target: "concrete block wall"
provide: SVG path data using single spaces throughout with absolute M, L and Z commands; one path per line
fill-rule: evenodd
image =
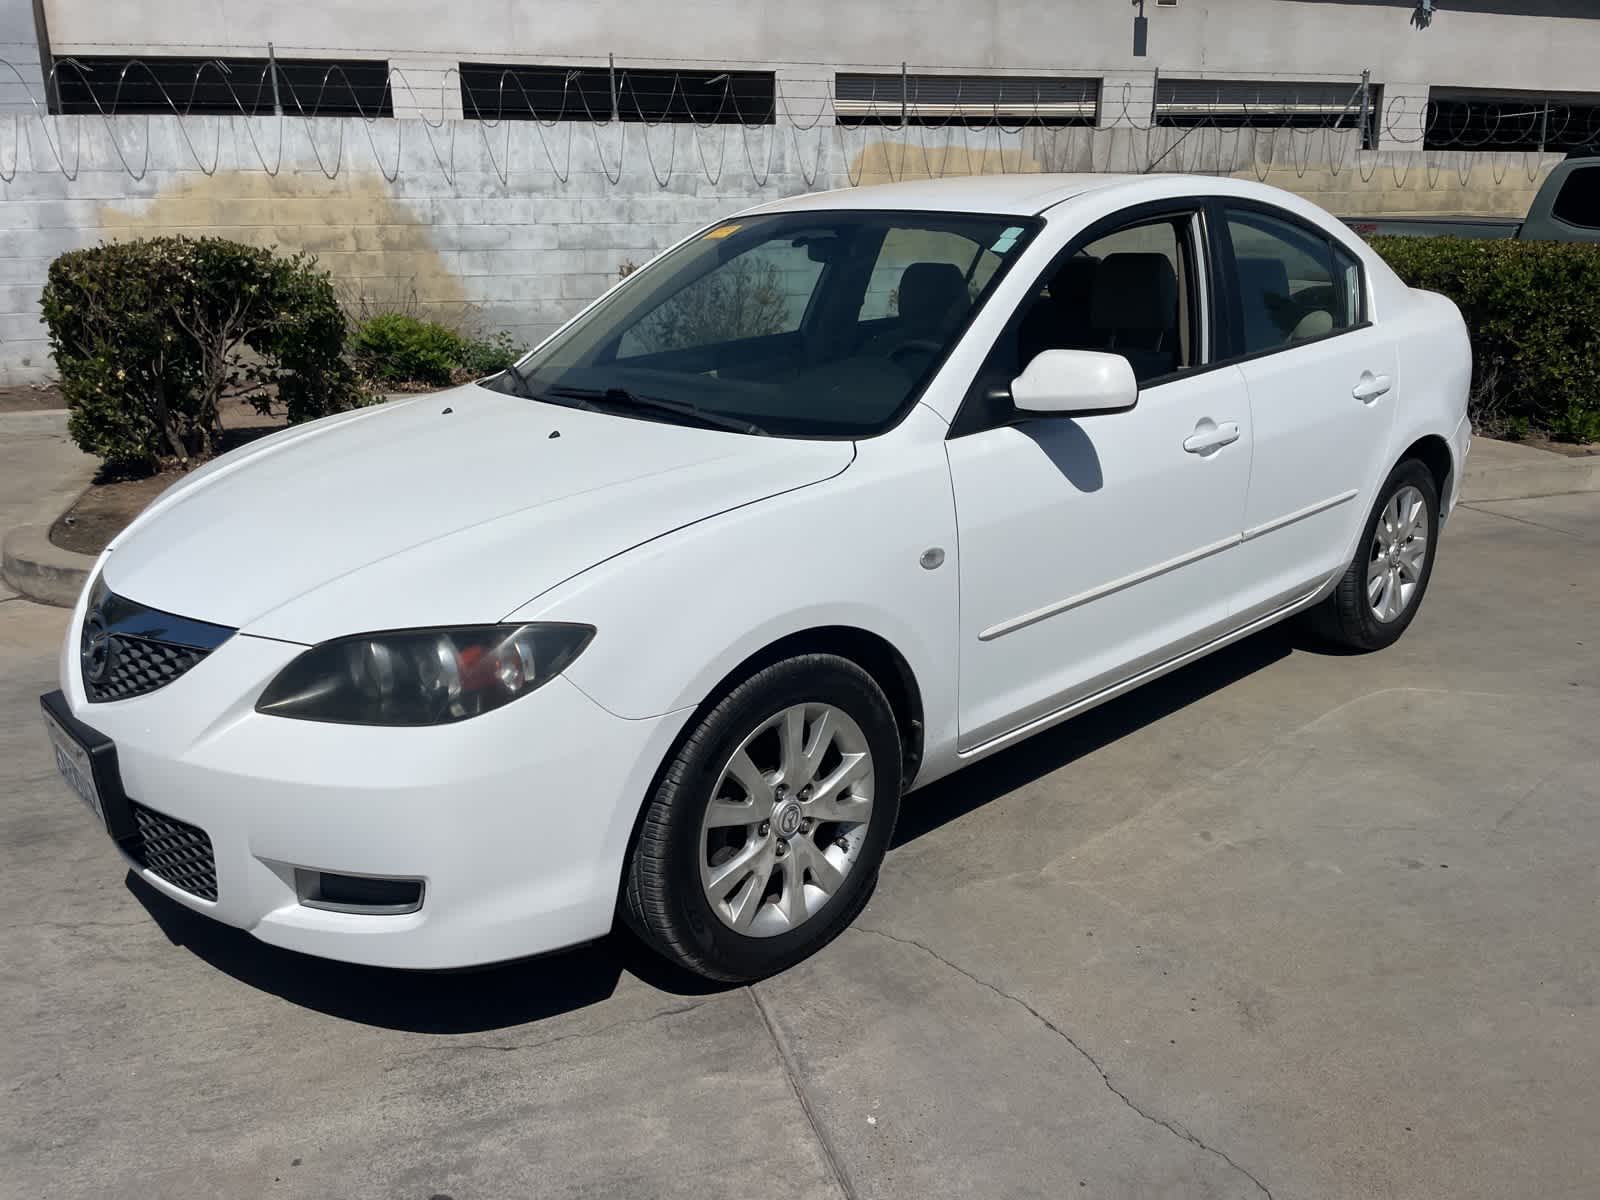
M 59 253 L 105 240 L 172 234 L 211 234 L 316 254 L 353 310 L 411 307 L 470 328 L 508 330 L 521 342 L 533 343 L 635 266 L 698 227 L 753 204 L 806 191 L 943 175 L 1046 170 L 1138 171 L 1147 167 L 1254 177 L 1308 195 L 1339 214 L 1464 212 L 1520 215 L 1555 159 L 1388 150 L 1360 154 L 1338 134 L 1154 129 L 845 129 L 834 126 L 827 102 L 828 75 L 780 77 L 789 119 L 763 128 L 476 122 L 430 113 L 377 121 L 260 117 L 73 117 L 0 119 L 0 384 L 46 380 L 53 373 L 37 305 L 48 264 Z
M 36 304 L 50 259 L 64 251 L 108 240 L 164 235 L 216 235 L 316 254 L 353 310 L 408 306 L 471 328 L 507 331 L 531 344 L 618 279 L 624 264 L 639 265 L 695 229 L 744 206 L 832 184 L 823 128 L 815 130 L 571 125 L 546 128 L 525 121 L 488 126 L 433 116 L 377 121 L 286 118 L 67 118 L 19 121 L 15 171 L 0 179 L 0 384 L 48 379 L 52 370 Z M 0 167 L 13 161 L 0 129 Z
M 31 0 L 0 0 L 0 113 L 31 112 L 36 98 L 44 94 Z

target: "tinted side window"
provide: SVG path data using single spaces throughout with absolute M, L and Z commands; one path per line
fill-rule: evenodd
M 1553 207 L 1553 215 L 1560 220 L 1579 227 L 1594 229 L 1600 228 L 1600 167 L 1591 167 L 1572 171 L 1559 193 Z
M 1252 211 L 1230 210 L 1226 222 L 1234 253 L 1240 296 L 1244 353 L 1253 354 L 1276 349 L 1352 327 L 1360 322 L 1360 270 L 1348 256 L 1336 279 L 1334 250 L 1323 236 L 1296 223 Z
M 1123 228 L 1093 241 L 1057 267 L 1030 304 L 1018 330 L 1018 371 L 1040 352 L 1050 349 L 1084 349 L 1116 353 L 1128 359 L 1140 383 L 1177 373 L 1196 364 L 1192 269 L 1186 232 L 1191 218 L 1183 216 Z

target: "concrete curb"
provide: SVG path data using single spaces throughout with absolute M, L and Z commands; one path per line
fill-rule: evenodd
M 0 577 L 21 596 L 42 603 L 69 608 L 73 606 L 86 583 L 96 560 L 92 557 L 62 549 L 49 540 L 50 525 L 35 524 L 16 527 L 6 534 L 0 549 Z
M 67 409 L 0 413 L 0 576 L 6 588 L 34 601 L 66 606 L 73 605 L 94 559 L 55 548 L 48 536 L 52 523 L 74 503 L 93 478 L 99 463 L 76 448 L 69 439 Z
M 1469 459 L 1463 486 L 1462 500 L 1472 502 L 1523 499 L 1571 493 L 1600 491 L 1600 456 L 1567 457 L 1549 452 L 1523 449 L 1526 453 L 1515 461 L 1485 462 L 1477 459 L 1477 448 L 1490 439 L 1477 439 Z

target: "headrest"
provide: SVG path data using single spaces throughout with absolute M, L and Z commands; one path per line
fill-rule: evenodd
M 1286 266 L 1279 258 L 1237 258 L 1237 270 L 1242 292 L 1246 295 L 1265 293 L 1288 299 L 1290 293 Z
M 1154 253 L 1113 253 L 1100 262 L 1096 270 L 1091 302 L 1091 326 L 1104 330 L 1166 330 L 1176 326 L 1177 280 L 1172 264 L 1165 255 Z
M 1058 304 L 1086 309 L 1090 304 L 1100 260 L 1091 257 L 1079 255 L 1069 259 L 1057 270 L 1049 285 L 1052 299 Z
M 1291 334 L 1290 341 L 1300 341 L 1324 336 L 1334 331 L 1335 323 L 1332 314 L 1324 310 L 1314 310 L 1305 314 L 1297 324 Z
M 904 327 L 939 331 L 965 310 L 970 301 L 965 278 L 960 268 L 951 263 L 917 262 L 907 266 L 902 273 L 898 293 L 898 309 Z
M 1279 258 L 1245 258 L 1236 259 L 1241 295 L 1244 299 L 1243 314 L 1247 345 L 1254 349 L 1262 349 L 1283 343 L 1290 335 L 1292 322 L 1297 319 L 1290 307 L 1291 296 L 1286 266 Z

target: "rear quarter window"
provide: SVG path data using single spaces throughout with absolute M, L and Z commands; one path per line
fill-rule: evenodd
M 1572 171 L 1562 187 L 1553 206 L 1553 216 L 1568 224 L 1588 229 L 1600 229 L 1600 167 L 1589 167 Z

